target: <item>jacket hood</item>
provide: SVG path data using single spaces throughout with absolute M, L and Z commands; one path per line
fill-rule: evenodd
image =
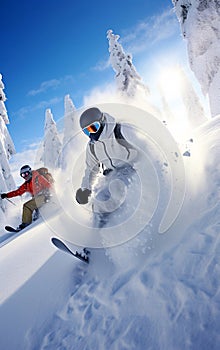
M 99 140 L 104 140 L 109 138 L 113 131 L 115 127 L 116 123 L 115 118 L 110 115 L 107 113 L 103 113 L 105 118 L 105 122 L 104 120 L 105 125 L 103 130 L 99 138 Z

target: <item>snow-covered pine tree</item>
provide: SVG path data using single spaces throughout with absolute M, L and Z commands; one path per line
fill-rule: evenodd
M 117 90 L 118 95 L 124 100 L 124 102 L 136 105 L 161 119 L 161 113 L 157 107 L 153 105 L 150 101 L 150 91 L 147 85 L 143 81 L 136 69 L 133 63 L 131 54 L 126 54 L 123 49 L 122 45 L 118 42 L 119 38 L 119 35 L 114 35 L 112 30 L 108 30 L 107 34 L 107 38 L 109 42 L 110 62 L 113 69 L 116 73 L 115 77 Z
M 141 92 L 147 98 L 149 94 L 149 89 L 143 82 L 140 76 L 137 72 L 135 67 L 132 62 L 132 56 L 125 53 L 122 46 L 118 41 L 120 37 L 119 35 L 114 35 L 112 30 L 108 30 L 107 34 L 107 38 L 109 42 L 110 62 L 113 68 L 116 73 L 115 77 L 116 79 L 117 89 L 120 94 L 124 97 L 132 98 L 136 97 L 137 91 L 140 95 Z
M 189 60 L 191 68 L 201 85 L 204 95 L 208 94 L 211 113 L 212 117 L 213 117 L 220 113 L 220 0 L 172 0 L 175 8 L 175 11 L 180 23 L 183 36 L 187 42 Z
M 180 88 L 181 90 L 181 96 L 186 110 L 188 122 L 191 128 L 193 128 L 197 127 L 203 123 L 207 121 L 204 110 L 201 104 L 198 96 L 191 82 L 185 72 L 181 66 L 178 66 L 178 72 L 180 76 L 181 80 Z
M 5 106 L 4 102 L 7 100 L 3 91 L 4 87 L 2 80 L 2 76 L 0 73 L 0 131 L 0 194 L 11 190 L 15 188 L 15 183 L 10 169 L 9 162 L 10 157 L 15 153 L 15 148 L 6 126 L 9 122 L 9 120 Z M 0 199 L 0 218 L 6 209 L 6 202 Z
M 53 170 L 59 167 L 60 166 L 60 162 L 61 142 L 58 133 L 56 123 L 53 118 L 53 117 L 52 113 L 50 109 L 47 109 L 45 113 L 45 121 L 44 136 L 43 149 L 43 153 L 41 159 L 41 161 L 43 161 L 45 167 L 49 168 L 49 169 Z
M 76 109 L 72 100 L 69 95 L 65 95 L 64 108 L 65 112 L 64 115 L 64 132 L 62 148 L 61 168 L 68 172 L 68 166 L 72 167 L 72 163 L 70 159 L 72 158 L 73 149 L 75 154 L 80 153 L 82 150 L 81 145 L 85 143 L 85 136 L 80 127 L 79 118 L 79 114 Z
M 2 74 L 0 74 L 0 115 L 3 120 L 4 120 L 5 124 L 9 124 L 9 119 L 8 117 L 6 108 L 4 102 L 6 101 L 6 97 L 3 90 L 4 90 L 4 85 L 2 81 Z
M 14 145 L 7 128 L 5 124 L 9 124 L 9 117 L 8 117 L 6 108 L 4 103 L 6 100 L 6 98 L 3 89 L 4 91 L 4 85 L 2 81 L 2 76 L 0 73 L 0 120 L 2 121 L 1 126 L 1 131 L 4 136 L 4 147 L 7 155 L 7 159 L 10 159 L 11 156 L 16 153 Z
M 76 108 L 69 94 L 65 96 L 64 103 L 64 112 L 65 110 L 64 117 L 64 129 L 63 144 L 64 146 L 79 129 L 79 121 L 76 115 Z

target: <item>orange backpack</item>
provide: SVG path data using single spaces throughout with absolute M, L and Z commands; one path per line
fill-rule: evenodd
M 45 177 L 50 184 L 53 184 L 55 181 L 52 175 L 48 170 L 46 167 L 42 167 L 35 170 L 41 175 Z

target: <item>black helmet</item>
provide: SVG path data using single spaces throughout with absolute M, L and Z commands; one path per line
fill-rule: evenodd
M 103 115 L 101 111 L 98 108 L 94 107 L 93 107 L 86 110 L 81 114 L 80 119 L 80 125 L 82 129 L 83 129 L 93 123 L 98 121 L 101 122 Z
M 29 165 L 25 165 L 21 167 L 20 172 L 20 176 L 26 179 L 30 179 L 32 175 L 32 170 L 30 166 Z

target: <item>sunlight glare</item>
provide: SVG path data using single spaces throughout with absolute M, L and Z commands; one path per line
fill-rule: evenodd
M 181 74 L 181 70 L 179 66 L 170 67 L 170 66 L 160 71 L 162 72 L 159 73 L 158 83 L 161 94 L 170 108 L 172 114 L 168 120 L 167 119 L 169 129 L 175 138 L 179 140 L 184 140 L 187 136 L 189 132 L 189 128 L 188 121 L 186 117 L 186 110 L 182 98 L 182 94 L 184 83 L 183 75 Z
M 167 68 L 160 73 L 159 78 L 159 85 L 162 90 L 162 91 L 166 98 L 170 100 L 172 99 L 176 99 L 176 96 L 180 94 L 183 82 L 183 81 L 182 77 L 180 73 L 180 69 L 177 67 L 173 68 L 169 67 L 171 68 Z

